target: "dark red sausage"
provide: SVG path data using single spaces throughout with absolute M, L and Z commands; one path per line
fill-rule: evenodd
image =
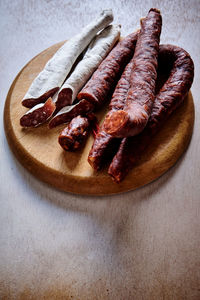
M 71 121 L 67 126 L 67 127 L 63 129 L 58 138 L 58 141 L 62 148 L 65 150 L 73 151 L 79 149 L 82 144 L 85 140 L 88 134 L 89 130 L 88 130 L 91 124 L 96 121 L 96 118 L 93 113 L 89 115 L 84 117 L 79 115 L 71 120 Z
M 91 78 L 78 95 L 77 97 L 80 102 L 73 106 L 73 117 L 78 115 L 87 113 L 88 104 L 93 107 L 92 111 L 101 107 L 102 107 L 106 100 L 108 100 L 112 94 L 115 87 L 126 65 L 130 60 L 134 52 L 138 34 L 138 31 L 131 34 L 126 37 L 115 46 L 108 55 L 102 62 L 97 69 L 93 74 Z M 56 116 L 52 119 L 49 125 L 51 129 L 52 128 L 60 124 L 68 122 L 72 117 L 72 110 L 67 107 L 60 110 Z M 85 112 L 84 109 L 84 103 L 88 103 L 85 107 Z
M 91 78 L 81 91 L 77 96 L 78 100 L 85 99 L 95 104 L 95 107 L 103 106 L 102 105 L 105 101 L 109 99 L 112 94 L 117 82 L 119 79 L 125 67 L 132 57 L 134 52 L 138 34 L 138 31 L 129 35 L 119 42 L 108 55 L 98 68 L 94 73 Z
M 20 121 L 20 125 L 23 127 L 36 127 L 45 122 L 50 118 L 55 110 L 56 107 L 54 103 L 50 97 L 45 103 L 41 103 L 37 105 L 31 109 L 24 115 L 21 117 Z
M 115 137 L 121 137 L 134 136 L 143 130 L 146 125 L 151 113 L 152 106 L 155 98 L 155 89 L 157 74 L 157 61 L 159 49 L 159 45 L 162 22 L 162 19 L 160 13 L 157 9 L 150 9 L 150 10 L 146 18 L 141 22 L 141 28 L 135 50 L 134 58 L 129 90 L 127 96 L 124 108 L 117 111 L 112 112 L 108 114 L 104 123 L 104 127 L 105 131 Z
M 95 137 L 90 153 L 89 151 L 88 161 L 90 164 L 95 170 L 99 170 L 104 165 L 106 160 L 108 160 L 110 154 L 112 155 L 113 151 L 119 146 L 120 140 L 114 138 L 110 135 L 104 131 L 103 125 L 103 123 Z M 122 109 L 124 105 L 129 87 L 130 85 L 130 77 L 132 69 L 133 59 L 133 57 L 130 62 L 127 65 L 119 81 L 118 82 L 114 92 L 112 96 L 109 108 L 112 111 Z
M 190 56 L 186 51 L 179 47 L 170 45 L 160 45 L 159 62 L 160 67 L 165 69 L 168 64 L 171 67 L 170 74 L 168 78 L 158 93 L 156 97 L 148 123 L 142 133 L 134 137 L 124 138 L 117 153 L 114 157 L 110 165 L 108 172 L 116 182 L 120 182 L 127 174 L 138 158 L 149 144 L 153 135 L 162 127 L 162 125 L 173 111 L 181 104 L 188 92 L 192 84 L 194 75 L 194 65 Z

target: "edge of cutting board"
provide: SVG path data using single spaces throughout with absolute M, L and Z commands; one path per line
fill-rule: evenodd
M 39 54 L 30 61 L 27 64 L 19 73 L 13 82 L 8 93 L 5 104 L 4 113 L 4 126 L 7 139 L 11 149 L 16 157 L 23 166 L 35 176 L 39 179 L 55 187 L 64 191 L 78 194 L 103 195 L 114 194 L 136 189 L 151 182 L 159 177 L 174 165 L 187 148 L 192 135 L 194 122 L 194 105 L 191 91 L 182 104 L 170 117 L 166 123 L 154 138 L 148 148 L 138 161 L 134 168 L 122 182 L 118 184 L 114 183 L 111 178 L 107 173 L 107 168 L 97 173 L 92 169 L 87 161 L 87 156 L 92 144 L 93 139 L 91 135 L 82 149 L 76 152 L 66 152 L 58 145 L 57 138 L 59 133 L 65 125 L 49 130 L 47 123 L 37 128 L 29 129 L 21 128 L 19 122 L 20 117 L 28 110 L 20 104 L 20 102 L 32 81 L 43 68 L 45 64 L 50 58 L 64 42 L 61 42 L 50 47 Z M 100 119 L 105 112 L 102 111 L 97 114 Z

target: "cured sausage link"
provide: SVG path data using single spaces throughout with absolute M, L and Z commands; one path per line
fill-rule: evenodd
M 91 114 L 87 116 L 80 116 L 80 115 L 72 119 L 70 123 L 68 124 L 66 128 L 63 129 L 58 138 L 58 141 L 62 148 L 65 150 L 73 151 L 79 149 L 86 138 L 89 132 L 89 128 L 91 124 L 95 121 L 96 121 L 96 116 L 95 118 L 94 114 Z
M 56 110 L 58 111 L 62 108 L 68 105 L 72 104 L 78 93 L 93 73 L 98 67 L 99 65 L 110 51 L 119 39 L 120 35 L 120 25 L 110 25 L 103 30 L 102 30 L 100 34 L 96 35 L 89 45 L 87 50 L 84 55 L 82 60 L 78 63 L 71 75 L 69 76 L 60 89 L 56 101 Z
M 132 57 L 134 52 L 139 30 L 129 35 L 122 40 L 116 45 L 102 62 L 97 69 L 93 74 L 91 78 L 81 91 L 77 96 L 80 101 L 76 104 L 71 106 L 72 110 L 69 106 L 67 106 L 61 109 L 52 119 L 49 124 L 49 127 L 52 128 L 60 124 L 65 123 L 72 119 L 74 117 L 80 114 L 84 114 L 88 112 L 88 106 L 90 106 L 90 111 L 94 111 L 96 109 L 103 106 L 104 102 L 109 99 L 112 94 L 115 87 L 125 67 Z M 88 104 L 85 107 L 85 111 L 84 108 L 84 104 Z
M 95 104 L 96 108 L 103 105 L 105 101 L 109 99 L 125 67 L 132 57 L 134 52 L 138 34 L 138 31 L 129 35 L 119 42 L 108 55 L 103 62 L 99 65 L 98 69 L 94 72 L 91 78 L 79 93 L 77 97 L 78 100 L 85 99 Z
M 120 140 L 114 138 L 110 135 L 104 131 L 104 126 L 103 123 L 95 137 L 90 153 L 89 151 L 88 161 L 92 167 L 96 170 L 97 170 L 101 169 L 103 165 L 104 165 L 106 160 L 108 160 L 109 153 L 113 153 L 113 152 L 119 144 Z M 112 96 L 111 101 L 109 107 L 110 110 L 115 111 L 123 108 L 127 94 L 130 84 L 130 77 L 132 69 L 133 59 L 133 57 L 130 62 L 127 65 L 119 81 L 118 82 L 114 92 Z
M 120 182 L 132 168 L 137 160 L 145 149 L 149 144 L 152 138 L 162 126 L 162 125 L 174 110 L 182 103 L 192 84 L 194 75 L 194 65 L 190 56 L 186 51 L 179 47 L 171 45 L 160 45 L 159 61 L 160 67 L 170 65 L 171 69 L 170 75 L 158 93 L 156 97 L 148 123 L 142 133 L 137 136 L 125 138 L 122 141 L 118 151 L 111 163 L 108 172 L 116 182 Z
M 130 86 L 124 107 L 123 109 L 108 114 L 104 123 L 105 131 L 115 137 L 121 137 L 133 136 L 141 132 L 145 127 L 150 116 L 152 107 L 155 97 L 155 89 L 157 74 L 157 61 L 159 49 L 159 45 L 162 22 L 162 19 L 160 13 L 157 9 L 150 9 L 150 10 L 146 18 L 141 21 L 141 28 L 135 50 L 132 72 L 131 77 Z

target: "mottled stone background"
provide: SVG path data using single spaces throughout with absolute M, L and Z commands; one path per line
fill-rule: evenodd
M 133 1 L 129 0 L 113 1 L 78 1 L 0 0 L 0 93 L 1 97 L 0 108 L 2 119 L 5 97 L 14 78 L 21 69 L 32 57 L 53 44 L 71 37 L 99 13 L 100 9 L 112 7 L 116 22 L 122 24 L 122 35 L 128 34 L 139 26 L 139 20 L 152 7 L 160 8 L 163 16 L 162 43 L 172 43 L 183 47 L 190 53 L 195 63 L 195 80 L 192 88 L 196 115 L 194 133 L 189 149 L 173 168 L 156 181 L 135 191 L 115 196 L 103 197 L 84 197 L 60 192 L 40 182 L 22 168 L 10 152 L 4 133 L 2 120 L 0 135 L 0 263 L 0 299 L 7 299 L 121 299 L 200 299 L 200 232 L 199 228 L 200 172 L 199 154 L 200 150 L 199 117 L 200 109 L 200 1 L 172 1 Z

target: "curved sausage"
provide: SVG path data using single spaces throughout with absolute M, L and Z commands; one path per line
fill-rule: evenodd
M 171 45 L 160 45 L 159 63 L 162 68 L 168 65 L 171 65 L 170 75 L 158 93 L 154 102 L 150 118 L 143 132 L 137 136 L 125 138 L 122 141 L 118 151 L 111 163 L 108 172 L 116 182 L 120 182 L 127 174 L 138 158 L 149 144 L 153 135 L 162 127 L 162 125 L 173 111 L 181 104 L 188 92 L 192 84 L 194 75 L 194 65 L 190 56 L 186 51 L 179 47 Z
M 59 125 L 65 123 L 69 122 L 70 120 L 79 115 L 84 115 L 94 110 L 94 105 L 85 100 L 83 100 L 78 103 L 70 106 L 67 106 L 63 108 L 58 112 L 54 118 L 53 117 L 49 123 L 49 127 L 50 129 Z
M 157 61 L 159 49 L 159 45 L 162 22 L 162 19 L 160 13 L 157 9 L 150 9 L 150 10 L 146 18 L 141 21 L 141 28 L 135 50 L 134 59 L 130 83 L 130 86 L 124 108 L 108 114 L 104 123 L 104 127 L 105 131 L 115 137 L 121 137 L 133 136 L 141 132 L 145 127 L 150 116 L 152 107 L 155 97 L 155 89 L 157 74 Z

